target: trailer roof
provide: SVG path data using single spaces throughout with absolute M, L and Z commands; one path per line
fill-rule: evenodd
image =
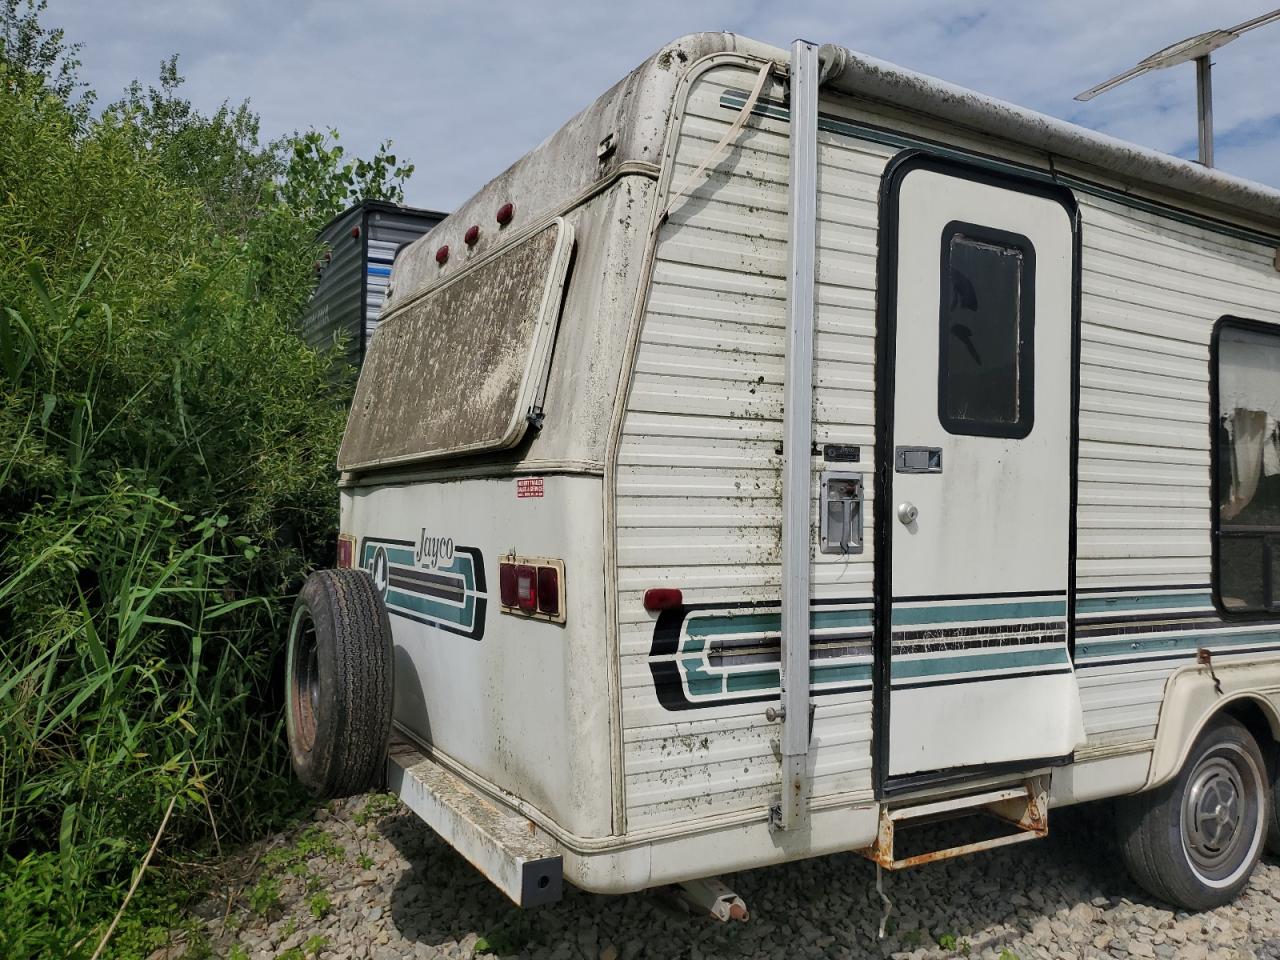
M 1266 234 L 1280 234 L 1280 190 L 1103 134 L 829 43 L 821 48 L 824 88 L 867 101 L 934 118 L 945 124 L 1041 152 L 1049 169 L 1060 159 L 1086 167 L 1128 191 L 1198 208 L 1210 214 L 1248 224 Z M 789 51 L 731 33 L 699 33 L 683 36 L 665 45 L 542 143 L 485 186 L 418 244 L 413 256 L 401 258 L 405 273 L 395 284 L 398 296 L 442 279 L 464 265 L 456 261 L 439 270 L 428 253 L 440 242 L 457 244 L 467 224 L 492 224 L 494 210 L 504 202 L 516 202 L 518 223 L 529 223 L 554 211 L 582 191 L 627 164 L 645 166 L 659 164 L 678 81 L 699 59 L 727 51 L 788 65 Z M 597 146 L 607 136 L 613 136 L 612 149 L 598 161 Z
M 1132 186 L 1162 188 L 1187 195 L 1224 213 L 1256 223 L 1280 224 L 1280 190 L 1098 132 L 840 47 L 824 44 L 820 53 L 828 86 L 841 92 L 943 119 L 950 124 L 1021 144 L 1054 157 L 1061 157 L 1092 166 Z

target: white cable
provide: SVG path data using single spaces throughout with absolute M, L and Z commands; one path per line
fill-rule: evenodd
M 724 150 L 734 139 L 752 113 L 766 82 L 774 67 L 774 63 L 770 61 L 761 68 L 754 86 L 742 108 L 732 124 L 721 139 L 702 162 L 674 193 L 659 219 L 659 224 L 666 222 L 673 209 L 684 199 L 684 195 L 699 181 L 710 167 L 717 161 Z

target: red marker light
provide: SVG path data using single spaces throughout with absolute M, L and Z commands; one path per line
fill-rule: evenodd
M 355 541 L 353 537 L 349 535 L 344 534 L 339 536 L 337 543 L 337 567 L 340 569 L 348 569 L 353 566 Z
M 464 241 L 468 246 L 472 246 L 479 240 L 480 229 L 478 225 L 473 225 L 468 228 L 464 235 Z
M 435 252 L 435 259 L 438 264 L 443 265 L 448 260 L 449 254 L 449 247 L 447 244 L 442 246 Z
M 511 203 L 506 203 L 499 208 L 496 215 L 496 219 L 499 224 L 503 226 L 507 225 L 513 218 L 514 212 L 514 205 Z
M 350 235 L 353 238 L 359 238 L 361 232 L 359 226 L 354 226 L 351 228 Z
M 674 588 L 652 588 L 647 590 L 644 595 L 644 607 L 647 611 L 654 612 L 675 608 L 683 605 L 682 590 Z

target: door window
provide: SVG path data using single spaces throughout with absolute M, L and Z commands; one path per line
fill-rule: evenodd
M 1214 569 L 1214 587 L 1220 605 L 1227 611 L 1280 611 L 1280 331 L 1254 324 L 1224 319 L 1219 328 L 1217 345 L 1215 437 L 1212 445 L 1217 496 L 1215 505 L 1217 538 Z
M 944 428 L 952 434 L 1011 438 L 1026 438 L 1033 425 L 1034 247 L 1026 236 L 955 221 L 943 228 L 941 259 L 939 379 L 939 418 Z

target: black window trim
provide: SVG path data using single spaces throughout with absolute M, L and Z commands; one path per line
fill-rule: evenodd
M 1211 526 L 1210 536 L 1211 556 L 1210 582 L 1213 605 L 1224 620 L 1249 621 L 1280 621 L 1280 604 L 1269 609 L 1245 610 L 1227 607 L 1222 601 L 1220 578 L 1220 543 L 1223 535 L 1220 514 L 1219 459 L 1222 454 L 1220 449 L 1218 423 L 1220 415 L 1219 383 L 1220 340 L 1223 329 L 1243 330 L 1275 337 L 1280 344 L 1280 324 L 1269 323 L 1226 313 L 1216 320 L 1211 335 L 1209 357 L 1209 407 L 1208 428 L 1210 444 L 1210 504 Z M 1269 599 L 1272 573 L 1270 567 L 1271 539 L 1280 539 L 1280 527 L 1276 527 L 1271 535 L 1264 533 L 1262 528 L 1251 528 L 1250 532 L 1263 538 L 1262 576 L 1264 592 Z
M 950 435 L 1026 439 L 1034 427 L 1035 296 L 1036 256 L 1034 244 L 1024 235 L 978 224 L 953 219 L 942 230 L 939 276 L 939 329 L 937 409 L 940 424 Z M 955 419 L 946 410 L 945 389 L 948 371 L 947 360 L 949 350 L 947 318 L 951 243 L 956 235 L 962 235 L 982 243 L 1021 250 L 1023 260 L 1020 281 L 1017 358 L 1018 372 L 1018 419 L 1011 424 Z

